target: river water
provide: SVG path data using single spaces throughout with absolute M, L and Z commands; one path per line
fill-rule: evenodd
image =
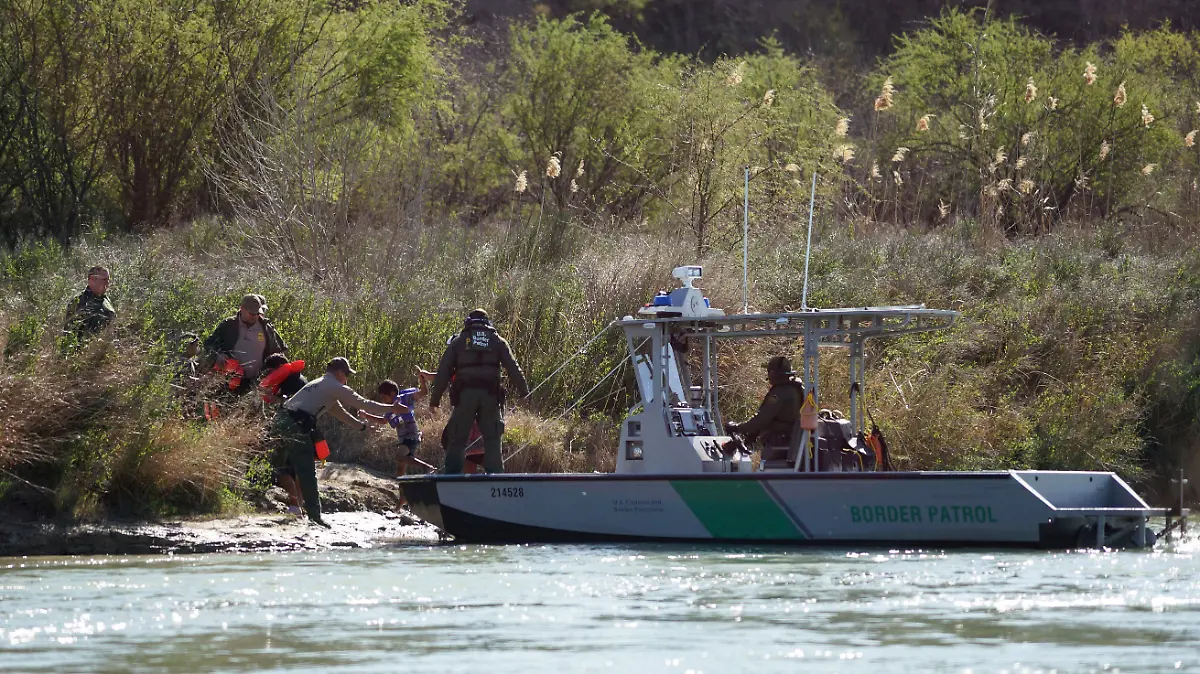
M 0 559 L 0 670 L 7 672 L 150 671 L 202 672 L 277 669 L 319 672 L 694 672 L 853 671 L 870 672 L 1151 672 L 1200 671 L 1200 540 L 1192 538 L 1148 552 L 864 551 L 664 545 L 524 546 L 412 545 L 321 553 L 155 557 Z

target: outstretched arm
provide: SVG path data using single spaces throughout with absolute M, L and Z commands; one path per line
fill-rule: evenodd
M 513 387 L 519 398 L 525 398 L 529 393 L 528 383 L 522 370 L 518 363 L 512 354 L 510 346 L 506 340 L 501 339 L 500 357 L 501 363 L 508 375 Z
M 769 393 L 764 400 L 756 414 L 749 420 L 741 424 L 734 424 L 735 430 L 745 435 L 756 435 L 766 430 L 770 422 L 776 418 L 783 405 L 779 395 L 775 393 Z M 727 428 L 731 425 L 727 424 Z
M 414 399 L 421 398 L 429 395 L 432 384 L 437 376 L 437 372 L 432 372 L 417 368 L 418 382 L 418 391 L 414 395 Z
M 456 350 L 453 342 L 446 349 L 439 363 L 437 374 L 432 387 L 430 395 L 430 404 L 431 408 L 435 408 L 439 406 L 441 398 L 445 391 L 455 370 L 456 364 Z
M 383 425 L 388 423 L 387 415 L 376 415 L 363 411 L 359 411 L 359 417 L 363 420 L 372 423 Z
M 336 399 L 343 407 L 352 407 L 359 410 L 381 415 L 391 413 L 404 413 L 408 411 L 407 407 L 399 403 L 389 404 L 369 400 L 359 395 L 348 386 L 341 386 Z
M 339 402 L 328 409 L 330 415 L 347 426 L 354 427 L 365 428 L 366 422 L 349 413 L 342 404 Z

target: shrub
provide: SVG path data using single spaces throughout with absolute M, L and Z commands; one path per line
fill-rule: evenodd
M 1013 20 L 999 21 L 951 9 L 925 29 L 898 38 L 896 52 L 882 63 L 873 83 L 880 88 L 885 78 L 898 92 L 876 106 L 877 145 L 872 159 L 885 170 L 871 191 L 876 198 L 892 202 L 895 218 L 937 222 L 956 210 L 1000 225 L 1007 231 L 1042 231 L 1072 210 L 1104 213 L 1128 204 L 1128 199 L 1147 194 L 1150 174 L 1173 156 L 1182 139 L 1163 118 L 1169 115 L 1171 82 L 1165 73 L 1137 67 L 1143 39 L 1129 37 L 1118 43 L 1110 56 L 1102 56 L 1094 45 L 1081 51 L 1056 51 L 1053 41 L 1033 33 Z

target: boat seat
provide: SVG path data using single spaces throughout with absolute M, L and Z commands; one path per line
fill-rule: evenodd
M 799 454 L 800 446 L 803 436 L 803 431 L 798 418 L 792 427 L 789 445 L 763 446 L 761 457 L 761 465 L 763 470 L 769 470 L 794 469 L 796 459 Z

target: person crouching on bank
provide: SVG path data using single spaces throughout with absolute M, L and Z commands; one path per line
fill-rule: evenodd
M 348 377 L 355 373 L 346 357 L 336 357 L 329 362 L 324 375 L 308 383 L 283 404 L 273 421 L 273 436 L 280 440 L 283 460 L 293 468 L 303 496 L 305 510 L 311 521 L 326 527 L 330 526 L 322 518 L 314 458 L 314 446 L 322 440 L 316 425 L 317 417 L 327 412 L 346 425 L 366 430 L 366 422 L 348 412 L 346 406 L 377 414 L 405 414 L 409 408 L 398 402 L 389 405 L 372 401 L 361 396 L 348 386 Z

